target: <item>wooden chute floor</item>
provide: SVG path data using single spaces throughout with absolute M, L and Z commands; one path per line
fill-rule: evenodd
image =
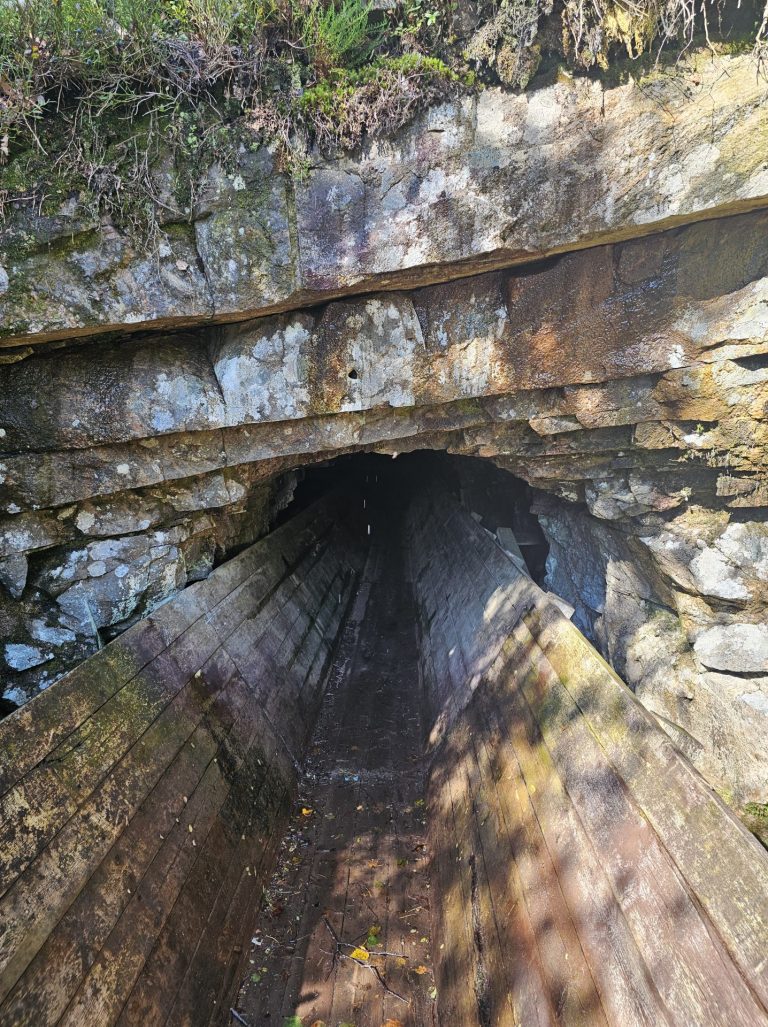
M 333 667 L 292 820 L 253 932 L 248 970 L 236 1010 L 249 1025 L 322 1022 L 378 1027 L 388 1022 L 417 1026 L 432 1024 L 435 989 L 431 963 L 429 859 L 426 830 L 423 704 L 419 677 L 415 611 L 397 521 L 384 517 L 373 526 L 373 543 L 359 592 Z
M 253 1027 L 733 1027 L 768 1027 L 768 856 L 672 744 L 657 723 L 560 610 L 458 500 L 435 484 L 405 503 L 394 479 L 377 477 L 376 496 L 338 491 L 313 502 L 259 542 L 156 611 L 0 725 L 0 1027 L 211 1027 L 235 1022 Z

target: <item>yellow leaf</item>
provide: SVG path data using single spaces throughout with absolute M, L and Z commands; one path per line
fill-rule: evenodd
M 382 1024 L 382 1027 L 404 1027 L 402 1021 L 390 1018 Z
M 351 954 L 351 958 L 365 962 L 369 960 L 370 954 L 365 948 L 356 947 Z
M 313 809 L 312 808 L 302 807 L 302 808 L 301 812 L 303 816 L 309 816 L 313 813 Z
M 429 972 L 427 967 L 423 965 L 420 965 L 414 968 L 414 972 L 420 975 L 427 974 Z

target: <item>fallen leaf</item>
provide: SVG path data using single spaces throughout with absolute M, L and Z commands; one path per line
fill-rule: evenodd
M 390 1018 L 382 1024 L 382 1027 L 404 1027 L 402 1021 Z
M 370 957 L 370 953 L 365 949 L 360 947 L 356 947 L 351 953 L 351 958 L 362 961 L 368 961 Z
M 429 972 L 427 967 L 423 965 L 420 965 L 414 968 L 414 972 L 420 975 L 427 974 Z
M 429 992 L 429 997 L 433 1000 L 435 1000 L 437 996 L 437 991 L 436 987 L 432 987 Z
M 397 965 L 403 967 L 407 965 L 407 959 L 404 957 L 397 957 L 396 962 Z
M 313 809 L 312 808 L 302 807 L 301 812 L 303 816 L 309 816 L 313 813 Z
M 312 1027 L 327 1027 L 326 1022 L 321 1020 L 316 1020 L 309 1026 Z

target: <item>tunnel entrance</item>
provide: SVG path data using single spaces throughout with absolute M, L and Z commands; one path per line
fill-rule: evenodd
M 502 546 L 511 546 L 523 560 L 530 575 L 537 584 L 543 584 L 549 547 L 537 517 L 531 510 L 533 491 L 525 481 L 482 458 L 459 456 L 436 450 L 417 450 L 392 457 L 375 453 L 359 453 L 340 457 L 301 469 L 291 503 L 280 513 L 277 524 L 282 524 L 335 488 L 360 493 L 370 514 L 372 532 L 379 517 L 389 518 L 393 504 L 406 508 L 421 490 L 435 488 L 456 498 L 486 530 L 497 536 Z
M 654 720 L 529 572 L 544 562 L 524 485 L 476 462 L 419 452 L 405 457 L 349 457 L 305 473 L 281 525 L 153 612 L 0 727 L 0 844 L 0 1023 L 243 1024 L 247 1026 L 492 1027 L 525 1023 L 586 1027 L 766 1023 L 765 944 L 767 863 L 756 843 L 697 775 Z M 512 523 L 526 543 L 516 549 Z
M 408 556 L 406 517 L 410 501 L 425 473 L 443 475 L 446 466 L 428 453 L 395 460 L 369 455 L 344 458 L 306 473 L 285 516 L 291 517 L 332 490 L 343 490 L 348 502 L 358 505 L 368 550 L 356 596 L 331 670 L 301 779 L 295 813 L 287 831 L 252 934 L 252 965 L 257 969 L 246 977 L 238 1007 L 248 1024 L 353 1023 L 358 1027 L 379 1027 L 386 1022 L 404 1022 L 402 1008 L 408 1008 L 408 1024 L 430 1023 L 432 996 L 429 856 L 425 809 L 425 740 L 428 728 L 418 649 L 417 615 Z
M 358 592 L 330 673 L 300 783 L 297 804 L 252 933 L 251 965 L 257 968 L 246 977 L 237 1007 L 249 1024 L 320 1023 L 378 1027 L 385 1023 L 424 1025 L 432 1022 L 435 993 L 433 918 L 430 872 L 432 857 L 426 812 L 428 759 L 434 705 L 420 657 L 419 609 L 414 593 L 413 508 L 426 493 L 460 504 L 516 565 L 541 582 L 545 570 L 547 543 L 531 507 L 531 492 L 526 483 L 486 461 L 433 451 L 416 451 L 394 457 L 368 453 L 346 456 L 302 470 L 292 503 L 280 514 L 284 524 L 333 492 L 343 492 L 346 502 L 357 506 L 368 550 Z

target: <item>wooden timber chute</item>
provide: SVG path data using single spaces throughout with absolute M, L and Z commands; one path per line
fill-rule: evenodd
M 658 724 L 511 554 L 452 497 L 424 489 L 407 512 L 405 537 L 418 622 L 429 758 L 428 819 L 437 1018 L 443 1027 L 768 1026 L 768 855 L 680 754 Z M 243 976 L 258 904 L 285 827 L 328 674 L 364 569 L 368 535 L 348 494 L 327 495 L 144 619 L 0 724 L 0 1025 L 227 1024 Z

